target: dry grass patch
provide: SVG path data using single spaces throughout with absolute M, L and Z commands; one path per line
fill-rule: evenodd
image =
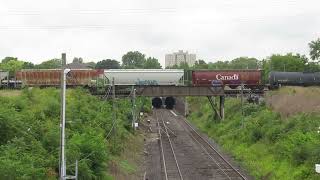
M 141 173 L 142 168 L 139 166 L 142 165 L 144 160 L 143 157 L 144 138 L 144 134 L 138 131 L 137 130 L 136 135 L 130 136 L 128 138 L 125 143 L 126 149 L 125 147 L 123 151 L 120 156 L 121 157 L 114 157 L 109 164 L 109 172 L 115 179 L 120 180 L 140 180 L 143 173 L 142 171 Z
M 0 96 L 6 97 L 15 96 L 20 96 L 22 92 L 21 90 L 0 90 Z
M 279 90 L 268 93 L 267 96 L 266 101 L 268 105 L 269 106 L 274 110 L 279 113 L 284 117 L 288 117 L 295 114 L 300 113 L 305 113 L 320 112 L 320 88 L 318 87 L 284 87 Z

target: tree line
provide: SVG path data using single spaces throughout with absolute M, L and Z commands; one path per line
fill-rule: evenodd
M 92 61 L 90 62 L 84 62 L 83 58 L 79 57 L 74 57 L 72 63 L 85 64 L 88 68 L 99 69 L 118 69 L 122 68 L 127 69 L 139 69 L 137 68 L 146 69 L 160 69 L 162 68 L 157 58 L 152 57 L 148 57 L 144 54 L 140 52 L 136 51 L 130 51 L 123 55 L 122 59 L 122 63 L 120 66 L 120 62 L 114 59 L 106 59 L 99 61 L 96 63 Z M 61 68 L 61 59 L 56 58 L 45 61 L 39 64 L 34 64 L 31 62 L 19 59 L 16 57 L 5 57 L 0 64 L 0 70 L 9 71 L 10 75 L 14 75 L 15 72 L 22 69 L 54 69 Z
M 241 57 L 231 60 L 219 60 L 207 63 L 204 60 L 198 59 L 192 67 L 185 63 L 181 63 L 181 64 L 165 68 L 194 69 L 263 69 L 265 73 L 272 71 L 290 71 L 313 72 L 320 71 L 320 37 L 308 44 L 310 51 L 309 50 L 310 59 L 305 55 L 297 53 L 275 54 L 263 59 L 259 59 L 252 57 Z M 130 51 L 122 56 L 122 63 L 114 59 L 107 58 L 97 62 L 86 62 L 80 57 L 75 57 L 72 62 L 75 63 L 85 64 L 88 68 L 105 69 L 160 69 L 162 68 L 159 62 L 159 60 L 153 57 L 148 57 L 144 54 L 138 51 Z M 3 70 L 9 71 L 12 76 L 17 70 L 24 69 L 55 69 L 61 67 L 61 59 L 51 59 L 38 64 L 34 64 L 30 62 L 19 59 L 15 57 L 5 57 L 0 64 L 0 69 Z

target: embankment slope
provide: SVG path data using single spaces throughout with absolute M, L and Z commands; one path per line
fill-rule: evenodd
M 200 129 L 207 134 L 219 144 L 225 152 L 229 153 L 235 159 L 257 179 L 319 179 L 320 177 L 315 171 L 314 167 L 316 163 L 320 163 L 320 134 L 317 132 L 320 125 L 320 114 L 317 108 L 320 102 L 318 99 L 320 95 L 317 88 L 298 88 L 288 87 L 277 91 L 271 92 L 266 96 L 266 104 L 258 105 L 245 103 L 242 114 L 240 99 L 232 98 L 227 98 L 225 110 L 226 117 L 224 121 L 214 120 L 213 112 L 206 98 L 189 98 L 191 113 L 188 119 Z

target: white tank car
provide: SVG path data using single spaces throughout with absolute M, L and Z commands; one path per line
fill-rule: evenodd
M 111 84 L 114 77 L 115 85 L 170 85 L 181 85 L 183 84 L 183 80 L 184 70 L 178 69 L 109 69 L 104 71 L 104 73 L 110 84 Z

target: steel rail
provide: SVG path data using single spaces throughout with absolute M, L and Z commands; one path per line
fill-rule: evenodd
M 211 155 L 210 154 L 203 145 L 203 144 L 198 141 L 200 140 L 198 140 L 189 132 L 188 134 L 190 135 L 192 139 L 193 139 L 199 144 L 201 148 L 209 157 L 218 167 L 219 170 L 223 172 L 222 173 L 226 176 L 227 176 L 227 178 L 231 180 L 231 178 L 224 170 L 213 156 Z M 183 126 L 185 125 L 182 125 L 184 129 L 187 129 Z M 188 132 L 187 130 L 186 132 Z
M 157 114 L 156 110 L 154 110 L 157 122 L 158 130 L 160 145 L 161 152 L 163 161 L 164 171 L 165 175 L 165 179 L 168 180 L 168 174 L 167 176 L 166 166 L 164 154 L 162 140 L 160 125 Z
M 177 169 L 181 180 L 183 180 L 183 178 L 179 165 L 175 152 L 173 147 L 172 142 L 169 135 L 167 128 L 164 122 L 163 117 L 161 113 L 161 109 L 160 111 L 160 118 L 162 122 L 164 130 L 165 130 L 165 133 L 168 139 L 170 145 L 171 151 L 173 155 Z M 158 123 L 159 123 L 158 117 L 157 119 Z M 159 129 L 160 131 L 160 128 Z
M 183 180 L 183 178 L 179 165 L 175 152 L 173 147 L 172 142 L 169 135 L 167 126 L 165 125 L 162 114 L 160 112 L 160 116 L 164 127 L 166 132 L 166 134 L 168 138 L 172 152 L 175 160 L 176 164 L 179 174 L 181 180 Z
M 207 144 L 210 148 L 211 149 L 233 170 L 244 180 L 247 180 L 247 178 L 241 174 L 238 170 L 217 151 L 208 141 L 204 138 L 192 127 L 190 123 L 183 118 L 179 118 L 186 124 L 187 124 L 190 129 L 202 140 Z M 228 177 L 230 180 L 231 178 L 214 159 L 209 153 L 197 139 L 190 133 L 189 133 L 193 139 L 195 139 L 201 146 L 206 152 L 214 161 L 219 167 L 219 169 L 223 171 Z

